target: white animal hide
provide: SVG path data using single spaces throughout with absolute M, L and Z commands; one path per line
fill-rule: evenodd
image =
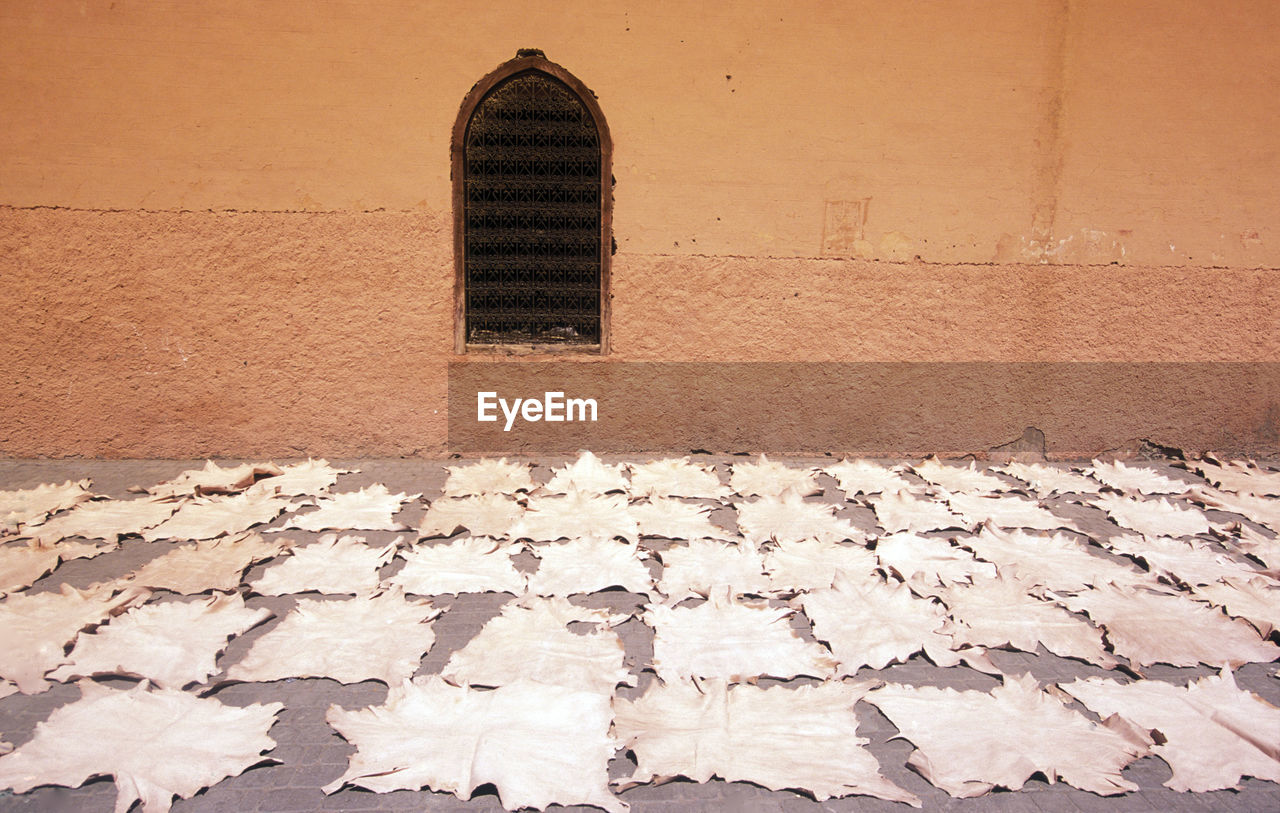
M 1198 541 L 1192 542 L 1168 537 L 1121 535 L 1106 540 L 1105 544 L 1109 549 L 1133 558 L 1139 558 L 1146 562 L 1152 572 L 1189 585 L 1205 585 L 1220 581 L 1246 581 L 1257 579 L 1275 585 L 1276 581 L 1250 565 L 1213 550 L 1205 543 Z
M 1226 527 L 1226 532 L 1214 534 L 1225 547 L 1252 557 L 1269 569 L 1280 571 L 1280 538 L 1268 537 L 1245 523 L 1234 523 Z
M 934 530 L 971 528 L 972 524 L 948 510 L 946 506 L 927 497 L 917 498 L 905 489 L 871 498 L 869 502 L 875 512 L 879 525 L 890 533 L 904 532 L 921 533 Z
M 147 679 L 160 688 L 181 689 L 190 683 L 203 683 L 217 671 L 216 660 L 231 638 L 244 633 L 273 615 L 267 608 L 249 609 L 237 593 L 219 594 L 189 602 L 162 602 L 135 607 L 91 633 L 81 634 L 65 663 L 47 676 L 51 679 L 61 681 L 101 675 L 124 675 Z
M 1230 616 L 1246 620 L 1263 636 L 1268 636 L 1273 629 L 1280 628 L 1280 587 L 1258 580 L 1217 582 L 1192 587 L 1192 594 L 1196 598 L 1222 608 Z
M 792 468 L 778 462 L 770 461 L 762 454 L 755 463 L 736 463 L 731 466 L 730 488 L 741 497 L 759 496 L 776 497 L 787 491 L 792 491 L 802 497 L 822 493 L 816 479 L 817 468 Z
M 1028 585 L 1011 579 L 976 579 L 972 585 L 946 587 L 938 595 L 947 606 L 953 619 L 958 622 L 953 631 L 955 641 L 989 648 L 1010 647 L 1034 654 L 1039 643 L 1055 655 L 1080 659 L 1107 669 L 1115 668 L 1119 662 L 1104 648 L 1102 632 L 1081 616 L 1075 615 L 1058 605 L 1028 595 Z
M 0 491 L 0 532 L 13 531 L 20 526 L 42 521 L 49 515 L 92 499 L 92 494 L 88 489 L 91 483 L 88 478 L 77 482 L 69 480 L 62 484 L 42 484 L 30 489 Z
M 1280 656 L 1280 647 L 1262 640 L 1251 627 L 1186 596 L 1122 590 L 1108 585 L 1071 597 L 1059 597 L 1059 601 L 1074 611 L 1087 613 L 1094 622 L 1104 627 L 1115 654 L 1126 657 L 1135 670 L 1158 662 L 1180 667 L 1201 665 L 1236 667 L 1249 662 L 1271 662 Z
M 977 560 L 972 554 L 951 544 L 947 540 L 934 537 L 926 537 L 911 533 L 897 533 L 877 539 L 875 554 L 884 568 L 897 574 L 911 585 L 921 588 L 928 588 L 951 583 L 968 583 L 977 577 L 994 578 L 998 572 L 995 565 Z
M 801 540 L 781 542 L 767 552 L 764 559 L 764 565 L 773 589 L 780 592 L 796 592 L 829 588 L 842 573 L 852 581 L 859 582 L 874 577 L 879 564 L 877 557 L 864 546 L 830 541 Z
M 1280 500 L 1243 494 L 1235 494 L 1202 488 L 1191 492 L 1192 499 L 1207 507 L 1234 513 L 1270 529 L 1274 532 L 1280 533 Z
M 735 594 L 763 594 L 769 592 L 771 581 L 764 572 L 764 562 L 760 554 L 753 546 L 728 544 L 717 540 L 690 540 L 687 544 L 670 546 L 656 555 L 664 565 L 658 589 L 672 605 L 692 596 L 706 597 L 717 588 L 726 589 Z
M 283 466 L 279 475 L 266 478 L 258 481 L 247 490 L 253 493 L 261 492 L 268 495 L 289 496 L 316 496 L 328 493 L 341 474 L 354 473 L 359 471 L 334 468 L 324 459 L 316 460 L 310 458 L 306 461 Z
M 1220 490 L 1259 497 L 1280 497 L 1280 472 L 1261 468 L 1254 464 L 1250 464 L 1239 461 L 1232 461 L 1220 466 L 1204 461 L 1199 461 L 1194 465 L 1195 471 Z
M 287 557 L 267 568 L 259 578 L 250 584 L 252 590 L 261 595 L 281 595 L 308 592 L 327 594 L 356 594 L 370 592 L 378 588 L 380 581 L 379 568 L 390 562 L 403 538 L 398 537 L 391 543 L 380 548 L 369 546 L 365 537 L 325 534 L 315 543 L 291 548 Z
M 477 496 L 458 498 L 442 498 L 431 502 L 424 515 L 419 528 L 420 538 L 449 537 L 464 528 L 470 535 L 505 539 L 510 538 L 525 510 L 523 505 L 514 498 L 501 494 L 486 494 Z
M 532 479 L 530 467 L 526 464 L 509 463 L 503 458 L 496 461 L 487 459 L 471 464 L 446 468 L 448 474 L 443 490 L 444 497 L 455 497 L 476 496 L 484 494 L 513 494 L 533 491 L 536 486 Z
M 512 538 L 525 538 L 536 542 L 587 537 L 613 538 L 618 537 L 631 542 L 638 541 L 639 533 L 637 522 L 629 512 L 626 495 L 588 495 L 574 492 L 563 496 L 534 497 L 529 500 L 528 510 L 512 530 Z
M 608 734 L 612 715 L 608 695 L 525 681 L 488 691 L 451 686 L 436 676 L 426 676 L 392 686 L 383 706 L 349 710 L 330 705 L 326 720 L 356 749 L 343 776 L 323 788 L 331 794 L 349 783 L 379 793 L 426 787 L 468 799 L 479 785 L 493 783 L 505 809 L 545 808 L 553 804 L 598 806 L 612 813 L 624 813 L 630 808 L 608 790 L 608 764 L 618 743 Z
M 1002 574 L 1028 584 L 1039 585 L 1057 592 L 1076 593 L 1096 585 L 1111 583 L 1124 587 L 1143 586 L 1155 587 L 1158 583 L 1150 574 L 1089 553 L 1086 546 L 1066 534 L 1038 535 L 1015 530 L 1007 531 L 988 525 L 976 536 L 960 538 L 957 542 L 975 553 L 981 558 L 994 564 Z
M 24 590 L 58 566 L 60 556 L 53 547 L 30 546 L 0 546 L 0 596 L 12 592 Z
M 763 676 L 790 678 L 802 675 L 824 678 L 831 675 L 836 664 L 830 653 L 818 644 L 804 641 L 795 634 L 787 621 L 795 610 L 785 607 L 771 607 L 765 602 L 734 601 L 726 592 L 714 592 L 706 603 L 693 607 L 648 606 L 642 619 L 655 630 L 652 666 L 659 677 L 668 684 L 681 678 L 718 678 L 738 682 Z
M 38 525 L 27 525 L 20 531 L 20 537 L 37 539 L 41 544 L 52 544 L 69 537 L 115 541 L 122 536 L 137 535 L 164 522 L 178 509 L 178 503 L 145 499 L 131 500 L 111 500 L 83 502 L 68 512 L 60 514 Z
M 1238 689 L 1229 670 L 1223 670 L 1219 675 L 1204 677 L 1185 687 L 1148 679 L 1123 684 L 1094 677 L 1060 685 L 1061 689 L 1101 716 L 1119 715 L 1140 728 L 1160 731 L 1161 739 L 1151 750 L 1172 768 L 1172 777 L 1163 784 L 1176 791 L 1204 792 L 1236 787 L 1244 775 L 1280 783 L 1280 711 L 1257 695 Z
M 419 499 L 420 494 L 409 495 L 405 493 L 391 494 L 385 485 L 378 483 L 355 492 L 339 493 L 317 500 L 318 510 L 309 513 L 292 515 L 283 527 L 287 529 L 297 529 L 309 531 L 342 530 L 381 530 L 392 531 L 409 530 L 408 526 L 394 520 L 393 516 L 400 511 L 404 502 Z
M 709 516 L 711 512 L 710 506 L 685 502 L 671 498 L 653 497 L 646 502 L 632 503 L 628 509 L 631 516 L 636 520 L 639 532 L 643 536 L 659 537 L 682 540 L 703 539 L 718 539 L 728 541 L 736 539 L 737 535 L 711 523 Z
M 1101 484 L 1088 477 L 1078 474 L 1072 469 L 1040 464 L 1028 464 L 1012 462 L 996 470 L 1027 483 L 1044 498 L 1055 494 L 1093 494 L 1100 490 Z
M 169 810 L 174 796 L 186 799 L 229 776 L 236 776 L 264 759 L 262 755 L 276 746 L 267 734 L 284 704 L 276 703 L 238 707 L 175 690 L 152 690 L 144 683 L 128 691 L 118 691 L 86 680 L 79 683 L 82 699 L 54 710 L 38 727 L 32 740 L 0 759 L 0 785 L 21 793 L 40 785 L 78 786 L 94 776 L 112 775 L 117 788 L 116 813 L 125 813 L 140 799 L 144 813 L 164 813 Z
M 730 686 L 722 680 L 707 680 L 696 684 L 684 680 L 666 685 L 652 684 L 644 695 L 634 700 L 614 700 L 615 730 L 620 740 L 635 753 L 638 765 L 632 777 L 617 782 L 627 786 L 680 776 L 707 783 L 714 775 L 726 780 L 750 782 L 773 790 L 803 789 L 818 800 L 860 794 L 921 806 L 920 799 L 884 778 L 875 757 L 864 747 L 870 741 L 858 735 L 854 707 L 866 690 L 849 684 L 830 682 L 815 686 L 761 688 L 744 685 Z
M 154 498 L 179 497 L 199 495 L 238 493 L 252 486 L 259 477 L 268 478 L 282 474 L 282 470 L 272 463 L 260 464 L 245 464 L 224 469 L 209 459 L 203 469 L 187 470 L 172 479 L 146 489 Z
M 896 582 L 886 583 L 876 578 L 853 579 L 840 575 L 832 588 L 817 590 L 798 596 L 792 603 L 801 607 L 812 622 L 815 638 L 828 644 L 839 665 L 835 677 L 851 675 L 864 666 L 880 669 L 893 662 L 904 662 L 921 650 L 938 666 L 953 666 L 964 660 L 978 670 L 996 672 L 981 648 L 963 648 L 954 639 L 954 625 L 947 617 L 946 609 L 937 601 L 915 598 L 906 586 Z
M 963 518 L 967 527 L 990 523 L 1001 528 L 1021 528 L 1039 530 L 1076 529 L 1075 523 L 1071 520 L 1058 516 L 1035 501 L 1009 496 L 990 496 L 959 493 L 948 494 L 947 500 L 950 510 Z
M 1093 497 L 1090 503 L 1106 511 L 1118 526 L 1136 531 L 1146 536 L 1189 536 L 1210 532 L 1211 528 L 1203 512 L 1190 508 L 1183 508 L 1163 498 L 1156 500 L 1142 500 L 1106 493 Z
M 294 543 L 290 540 L 278 538 L 268 541 L 256 533 L 246 533 L 236 536 L 203 541 L 177 548 L 147 563 L 129 576 L 129 581 L 140 586 L 169 590 L 176 593 L 193 594 L 209 591 L 234 591 L 240 586 L 243 575 L 253 564 L 275 557 Z
M 865 539 L 867 535 L 854 527 L 850 521 L 836 517 L 837 506 L 827 503 L 806 501 L 795 491 L 786 491 L 778 496 L 764 496 L 754 501 L 737 503 L 739 530 L 746 539 L 758 545 L 771 541 L 791 542 L 809 539 L 828 542 Z
M 923 479 L 949 492 L 985 494 L 1010 490 L 1010 485 L 997 477 L 978 470 L 972 461 L 965 467 L 944 464 L 935 457 L 930 456 L 920 463 L 911 466 L 911 470 Z
M 1110 487 L 1127 494 L 1139 493 L 1145 495 L 1165 494 L 1170 495 L 1183 494 L 1193 486 L 1190 482 L 1165 476 L 1150 468 L 1138 466 L 1129 466 L 1118 460 L 1108 464 L 1094 459 L 1092 467 L 1086 470 L 1088 474 Z
M 112 584 L 98 584 L 84 592 L 64 584 L 60 593 L 14 594 L 0 602 L 0 678 L 12 681 L 23 694 L 36 694 L 49 689 L 44 674 L 64 661 L 64 647 L 73 641 L 80 632 L 99 624 L 112 614 L 142 603 L 150 596 L 149 591 L 132 588 L 117 591 Z
M 606 465 L 597 457 L 589 451 L 582 451 L 576 461 L 554 470 L 552 478 L 543 488 L 545 493 L 561 494 L 571 492 L 577 492 L 589 494 L 603 494 L 611 492 L 627 492 L 628 482 L 623 473 L 623 465 Z
M 388 578 L 387 583 L 417 596 L 488 592 L 505 592 L 518 595 L 526 591 L 527 578 L 514 567 L 512 557 L 524 549 L 522 545 L 506 543 L 483 537 L 464 537 L 446 544 L 418 545 L 398 555 L 407 561 L 402 569 Z
M 731 496 L 731 490 L 721 482 L 713 467 L 694 464 L 686 457 L 681 459 L 665 459 L 644 464 L 629 464 L 631 474 L 630 493 L 633 497 L 675 497 L 700 498 L 721 500 Z
M 1035 772 L 1042 772 L 1051 783 L 1059 779 L 1073 786 L 1105 797 L 1139 789 L 1137 785 L 1121 777 L 1122 768 L 1149 752 L 1150 742 L 1125 725 L 1094 723 L 1039 688 L 1032 676 L 1005 677 L 1003 685 L 988 693 L 944 688 L 889 685 L 868 694 L 865 699 L 878 707 L 916 748 L 907 761 L 925 778 L 954 797 L 981 797 L 998 786 L 1018 791 Z
M 610 615 L 610 611 L 578 607 L 561 598 L 542 599 L 527 597 L 519 602 L 512 601 L 503 607 L 501 614 L 488 621 L 477 635 L 460 650 L 454 652 L 441 672 L 442 677 L 456 685 L 495 687 L 528 680 L 611 696 L 618 685 L 634 685 L 635 680 L 624 666 L 624 648 L 619 636 L 608 627 L 626 619 Z M 584 633 L 570 630 L 568 625 L 575 622 L 594 622 L 602 627 Z
M 636 542 L 621 542 L 607 538 L 585 537 L 565 542 L 530 546 L 531 552 L 541 560 L 538 569 L 529 579 L 528 592 L 542 596 L 565 596 L 595 592 L 618 586 L 630 592 L 648 596 L 654 589 L 654 581 L 644 562 L 648 554 L 639 549 Z
M 224 535 L 241 533 L 256 525 L 270 522 L 290 506 L 286 500 L 269 495 L 257 493 L 214 497 L 199 497 L 184 503 L 180 509 L 163 523 L 143 532 L 142 536 L 147 542 L 162 539 L 202 540 L 215 538 Z
M 865 460 L 850 461 L 844 458 L 840 463 L 829 465 L 821 470 L 835 479 L 849 501 L 859 494 L 870 495 L 885 492 L 893 493 L 902 490 L 910 490 L 912 485 L 895 471 Z
M 265 682 L 293 677 L 327 677 L 343 683 L 377 680 L 392 686 L 410 678 L 416 671 L 423 656 L 434 643 L 435 637 L 430 623 L 443 611 L 434 609 L 427 599 L 408 601 L 398 589 L 382 593 L 341 600 L 300 599 L 295 608 L 277 625 L 257 640 L 243 659 L 225 671 L 228 680 Z

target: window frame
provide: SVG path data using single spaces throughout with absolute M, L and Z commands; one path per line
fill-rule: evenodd
M 454 352 L 458 355 L 473 353 L 522 354 L 541 353 L 608 354 L 610 350 L 610 332 L 611 313 L 610 290 L 612 246 L 613 177 L 612 172 L 612 141 L 608 127 L 594 93 L 564 68 L 537 52 L 522 52 L 518 56 L 504 63 L 477 82 L 464 98 L 453 128 L 451 144 L 451 176 L 453 195 L 455 285 L 454 289 Z M 598 344 L 543 344 L 517 343 L 480 344 L 467 342 L 466 317 L 466 260 L 465 175 L 466 133 L 475 110 L 489 92 L 507 78 L 526 72 L 539 72 L 559 81 L 573 92 L 592 117 L 598 134 L 601 161 L 600 184 L 600 340 Z

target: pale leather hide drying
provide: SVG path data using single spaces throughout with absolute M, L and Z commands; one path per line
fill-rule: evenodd
M 862 545 L 830 541 L 801 540 L 781 542 L 769 549 L 764 558 L 764 566 L 773 590 L 780 593 L 793 593 L 801 591 L 829 588 L 842 573 L 855 582 L 870 578 L 876 573 L 879 563 L 876 555 Z
M 1156 581 L 1150 574 L 1088 552 L 1087 547 L 1067 534 L 1039 535 L 1016 530 L 1008 531 L 987 524 L 976 536 L 958 538 L 958 543 L 971 550 L 981 558 L 996 565 L 1002 575 L 1058 592 L 1075 593 L 1101 584 L 1112 583 L 1126 587 L 1141 585 L 1156 586 Z
M 393 685 L 383 706 L 349 710 L 331 705 L 325 719 L 356 749 L 343 776 L 323 787 L 330 794 L 349 783 L 379 793 L 427 787 L 469 799 L 478 786 L 492 782 L 505 809 L 545 808 L 553 804 L 598 806 L 612 813 L 625 813 L 630 806 L 613 796 L 608 787 L 608 765 L 617 744 L 609 733 L 612 712 L 607 694 L 523 681 L 487 691 L 451 686 L 434 674 Z
M 1229 669 L 1217 675 L 1200 678 L 1185 687 L 1154 680 L 1141 680 L 1123 684 L 1094 677 L 1060 685 L 1061 689 L 1101 716 L 1117 714 L 1140 728 L 1160 731 L 1161 738 L 1151 750 L 1171 767 L 1173 776 L 1163 784 L 1176 791 L 1203 792 L 1236 787 L 1244 775 L 1280 783 L 1280 711 L 1257 695 L 1238 689 Z
M 391 494 L 385 485 L 377 483 L 354 492 L 337 493 L 317 500 L 318 510 L 303 514 L 293 514 L 283 528 L 311 531 L 340 530 L 379 530 L 394 531 L 409 530 L 408 526 L 394 520 L 393 516 L 400 511 L 404 502 L 417 499 L 421 494 L 408 495 L 404 493 Z
M 1204 461 L 1200 461 L 1194 466 L 1197 472 L 1218 489 L 1258 497 L 1280 497 L 1280 472 L 1260 468 L 1254 463 L 1245 463 L 1241 461 L 1231 461 L 1221 467 Z
M 963 518 L 967 528 L 987 523 L 1003 528 L 1019 528 L 1040 530 L 1075 529 L 1075 523 L 1068 519 L 1058 516 L 1035 501 L 1012 496 L 995 496 L 953 493 L 946 496 L 950 510 Z
M 196 601 L 153 603 L 134 608 L 118 616 L 92 633 L 81 633 L 66 663 L 47 675 L 50 679 L 62 681 L 101 675 L 121 675 L 144 678 L 161 688 L 180 689 L 192 683 L 203 683 L 217 671 L 216 660 L 231 638 L 241 634 L 273 615 L 267 608 L 249 609 L 237 593 L 219 593 Z
M 894 492 L 888 492 L 869 500 L 880 526 L 890 533 L 908 532 L 917 533 L 954 528 L 966 529 L 973 526 L 964 519 L 954 514 L 943 504 L 926 497 L 917 498 L 905 489 Z
M 937 593 L 957 623 L 954 629 L 955 641 L 990 648 L 1008 646 L 1034 654 L 1039 643 L 1058 656 L 1077 658 L 1107 669 L 1114 668 L 1118 662 L 1104 647 L 1102 632 L 1081 616 L 1075 615 L 1056 604 L 1035 598 L 1028 594 L 1028 584 L 1011 579 L 975 579 L 972 585 L 956 585 L 945 587 Z
M 461 497 L 488 494 L 513 494 L 533 491 L 536 486 L 532 479 L 530 468 L 527 464 L 509 463 L 503 458 L 497 461 L 485 459 L 470 465 L 446 467 L 448 474 L 443 490 L 444 497 Z
M 905 585 L 895 582 L 886 583 L 877 578 L 855 579 L 839 574 L 832 587 L 803 594 L 792 601 L 793 606 L 801 607 L 813 625 L 814 637 L 828 644 L 839 665 L 835 677 L 851 675 L 864 666 L 879 670 L 893 662 L 904 662 L 921 650 L 938 666 L 953 666 L 964 660 L 982 671 L 994 671 L 981 648 L 963 647 L 954 640 L 955 624 L 949 620 L 945 607 L 933 600 L 915 598 Z
M 1097 493 L 1102 485 L 1091 478 L 1075 473 L 1076 470 L 1040 464 L 1028 464 L 1012 462 L 996 469 L 1026 483 L 1040 495 L 1045 498 L 1054 494 L 1088 494 Z
M 161 524 L 143 532 L 142 536 L 147 542 L 162 539 L 197 540 L 210 539 L 225 535 L 241 533 L 256 525 L 270 522 L 290 506 L 286 500 L 265 494 L 257 493 L 210 497 L 199 497 L 184 503 L 175 514 Z
M 261 595 L 281 595 L 308 592 L 327 594 L 353 594 L 373 592 L 380 584 L 379 568 L 391 561 L 401 541 L 401 536 L 381 548 L 367 545 L 364 537 L 326 534 L 313 544 L 292 547 L 288 555 L 266 569 L 261 576 L 250 584 L 252 590 Z
M 543 488 L 544 493 L 555 494 L 569 493 L 573 491 L 592 494 L 603 494 L 611 492 L 627 492 L 628 482 L 623 473 L 623 465 L 606 465 L 597 457 L 588 451 L 582 451 L 575 462 L 553 470 L 553 476 Z
M 108 500 L 83 502 L 68 512 L 57 515 L 38 525 L 28 525 L 21 529 L 19 536 L 23 538 L 34 538 L 42 544 L 52 544 L 69 537 L 115 541 L 122 536 L 137 535 L 166 521 L 178 508 L 178 502 L 138 499 L 134 500 Z
M 112 775 L 117 788 L 116 813 L 125 813 L 140 799 L 144 813 L 164 813 L 170 809 L 174 795 L 186 799 L 229 776 L 235 776 L 263 760 L 263 754 L 276 746 L 267 733 L 284 704 L 276 702 L 238 707 L 175 690 L 150 689 L 145 682 L 127 691 L 117 691 L 87 680 L 79 683 L 82 699 L 54 710 L 38 727 L 32 740 L 0 759 L 0 788 L 9 787 L 20 793 L 39 785 L 79 786 L 94 776 Z
M 354 473 L 358 471 L 333 468 L 325 459 L 316 460 L 310 458 L 306 461 L 283 466 L 279 475 L 266 478 L 258 481 L 247 490 L 252 493 L 262 492 L 269 495 L 288 496 L 316 496 L 328 493 L 341 474 Z
M 145 602 L 150 591 L 130 587 L 120 590 L 113 584 L 98 584 L 83 592 L 65 584 L 59 593 L 14 594 L 0 602 L 0 678 L 11 680 L 23 694 L 37 694 L 50 688 L 43 675 L 64 661 L 64 648 L 82 631 L 100 624 L 110 615 Z
M 147 563 L 128 577 L 130 581 L 141 586 L 169 590 L 176 593 L 193 594 L 209 591 L 232 591 L 240 586 L 243 575 L 254 563 L 275 557 L 294 543 L 290 540 L 276 537 L 269 541 L 255 533 L 246 533 L 238 536 L 203 541 L 180 547 Z
M 1091 498 L 1091 504 L 1103 509 L 1118 526 L 1136 531 L 1146 536 L 1188 536 L 1209 533 L 1211 528 L 1207 518 L 1198 510 L 1179 506 L 1162 497 L 1154 500 L 1142 500 L 1104 492 Z
M 530 498 L 525 514 L 513 527 L 511 534 L 513 538 L 523 538 L 538 542 L 587 537 L 609 538 L 618 537 L 631 542 L 638 541 L 639 533 L 637 522 L 630 514 L 626 496 L 621 494 L 595 495 L 574 492 L 561 496 L 544 496 Z
M 454 685 L 496 687 L 527 680 L 609 695 L 620 685 L 634 685 L 635 681 L 624 665 L 624 649 L 620 638 L 610 627 L 626 620 L 626 616 L 613 616 L 608 609 L 590 609 L 576 606 L 561 598 L 544 599 L 527 596 L 523 600 L 506 603 L 499 615 L 489 620 L 477 635 L 461 649 L 453 653 L 440 674 Z M 593 622 L 599 626 L 584 633 L 570 630 L 569 623 Z
M 693 607 L 648 606 L 643 616 L 643 621 L 655 630 L 652 665 L 659 678 L 668 683 L 681 678 L 719 678 L 737 682 L 765 676 L 787 678 L 803 675 L 823 678 L 831 675 L 836 663 L 827 650 L 818 644 L 804 641 L 795 634 L 787 621 L 795 610 L 785 607 L 771 607 L 765 602 L 739 601 L 733 599 L 724 591 L 715 591 L 706 603 Z
M 42 484 L 30 489 L 0 491 L 0 533 L 14 531 L 20 526 L 42 521 L 49 515 L 91 499 L 93 495 L 88 489 L 91 483 L 88 478 L 75 482 L 68 480 L 62 484 Z
M 696 684 L 683 680 L 665 685 L 654 684 L 637 700 L 614 700 L 616 736 L 636 754 L 637 766 L 632 776 L 614 783 L 627 786 L 685 776 L 697 782 L 707 782 L 715 775 L 727 781 L 751 782 L 773 790 L 803 789 L 819 801 L 857 794 L 922 806 L 919 798 L 885 779 L 874 756 L 864 747 L 870 741 L 858 735 L 854 706 L 867 690 L 837 681 L 814 686 L 760 688 L 747 685 L 730 686 L 723 680 L 703 680 Z
M 1120 461 L 1106 463 L 1096 460 L 1090 468 L 1085 471 L 1105 485 L 1127 494 L 1138 493 L 1145 495 L 1162 494 L 1183 494 L 1191 488 L 1192 484 L 1186 481 L 1167 477 L 1147 467 L 1129 466 Z
M 280 623 L 258 639 L 242 660 L 226 670 L 228 680 L 264 682 L 289 678 L 328 677 L 345 684 L 375 679 L 392 686 L 414 675 L 423 656 L 434 643 L 435 636 L 430 622 L 442 613 L 425 600 L 407 600 L 399 589 L 382 593 L 341 600 L 300 599 L 295 608 Z
M 910 489 L 912 485 L 895 471 L 871 462 L 862 460 L 851 461 L 844 459 L 839 463 L 826 466 L 822 471 L 833 477 L 849 501 L 859 494 L 869 495 Z
M 679 459 L 665 459 L 644 464 L 630 464 L 630 494 L 634 497 L 678 497 L 722 500 L 730 497 L 731 490 L 721 482 L 713 467 L 691 464 L 689 457 Z
M 931 456 L 921 462 L 910 467 L 913 472 L 928 482 L 949 492 L 985 494 L 1010 490 L 1011 486 L 999 478 L 977 469 L 973 461 L 964 467 L 944 464 L 935 457 Z
M 896 533 L 876 540 L 875 554 L 884 568 L 897 574 L 920 592 L 927 592 L 930 588 L 951 583 L 968 583 L 976 577 L 994 578 L 997 573 L 995 565 L 977 560 L 972 554 L 937 537 L 926 537 L 911 533 Z
M 1248 662 L 1270 662 L 1280 656 L 1280 647 L 1262 640 L 1251 627 L 1184 595 L 1156 594 L 1141 590 L 1127 591 L 1108 585 L 1070 597 L 1060 597 L 1059 601 L 1076 612 L 1086 612 L 1095 623 L 1104 627 L 1115 653 L 1127 658 L 1135 669 L 1158 663 L 1182 666 L 1210 665 L 1235 667 Z
M 1109 538 L 1105 544 L 1109 549 L 1135 559 L 1139 558 L 1146 562 L 1151 572 L 1164 576 L 1171 581 L 1178 581 L 1192 586 L 1212 584 L 1219 581 L 1240 582 L 1259 580 L 1275 586 L 1277 582 L 1259 569 L 1214 550 L 1201 540 L 1189 541 L 1166 537 L 1122 535 Z
M 401 588 L 408 593 L 420 595 L 435 595 L 490 592 L 524 593 L 527 585 L 527 577 L 515 568 L 512 557 L 523 550 L 523 546 L 482 537 L 464 537 L 445 544 L 419 545 L 398 553 L 405 561 L 404 567 L 387 579 L 387 583 Z
M 729 541 L 737 539 L 737 534 L 712 524 L 709 517 L 712 509 L 708 505 L 684 502 L 673 498 L 654 497 L 646 501 L 631 504 L 627 509 L 637 523 L 639 533 L 644 536 L 681 540 L 704 539 L 717 539 Z
M 656 554 L 663 564 L 658 591 L 667 597 L 667 603 L 673 605 L 687 598 L 695 596 L 706 597 L 717 588 L 727 589 L 734 594 L 753 594 L 760 595 L 769 591 L 770 581 L 764 571 L 763 557 L 753 546 L 729 544 L 718 540 L 695 539 L 683 544 L 673 544 Z
M 607 538 L 587 537 L 564 542 L 530 546 L 529 550 L 540 559 L 537 571 L 529 577 L 528 588 L 530 593 L 543 596 L 565 596 L 595 592 L 613 587 L 620 587 L 630 592 L 647 595 L 654 590 L 654 581 L 644 561 L 648 556 L 647 552 L 640 550 L 636 542 L 622 542 Z
M 817 468 L 792 468 L 777 462 L 769 461 L 763 453 L 756 462 L 736 463 L 731 466 L 730 488 L 741 497 L 762 496 L 778 496 L 787 491 L 793 491 L 802 497 L 822 493 L 816 479 Z
M 467 530 L 472 536 L 505 539 L 511 538 L 517 523 L 524 513 L 524 506 L 514 498 L 501 494 L 486 494 L 476 496 L 457 498 L 441 498 L 430 503 L 419 526 L 420 538 L 451 537 L 461 529 Z
M 238 493 L 252 486 L 259 477 L 269 478 L 282 474 L 282 470 L 272 463 L 260 464 L 244 464 L 224 469 L 211 460 L 207 460 L 203 468 L 184 471 L 174 478 L 144 490 L 155 498 L 180 497 L 198 495 Z
M 837 542 L 848 539 L 862 540 L 867 536 L 852 525 L 850 521 L 836 516 L 837 506 L 827 503 L 805 501 L 796 491 L 786 491 L 777 496 L 764 496 L 754 501 L 736 503 L 739 529 L 744 538 L 757 545 L 769 542 L 792 542 L 809 539 L 827 542 Z
M 868 694 L 864 699 L 877 706 L 916 748 L 907 761 L 925 778 L 954 797 L 981 797 L 997 787 L 1018 790 L 1038 770 L 1052 782 L 1058 779 L 1078 788 L 1109 797 L 1139 788 L 1121 775 L 1122 768 L 1149 751 L 1150 740 L 1126 725 L 1094 723 L 1039 688 L 1030 674 L 1019 677 L 1006 676 L 1003 684 L 989 693 L 923 686 L 915 687 L 891 684 Z

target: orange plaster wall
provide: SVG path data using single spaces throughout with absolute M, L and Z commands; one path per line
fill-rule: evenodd
M 745 4 L 586 2 L 411 3 L 311 2 L 300 3 L 5 0 L 0 18 L 0 303 L 11 327 L 0 338 L 0 454 L 143 456 L 440 454 L 446 441 L 446 367 L 452 356 L 452 251 L 448 139 L 460 102 L 472 84 L 522 47 L 538 47 L 596 91 L 615 140 L 613 353 L 607 361 L 661 360 L 1266 362 L 1280 360 L 1276 271 L 1280 266 L 1279 50 L 1280 6 L 1263 0 L 1222 4 L 1090 0 L 976 3 L 788 2 Z M 1051 452 L 1082 455 L 1131 438 L 1132 426 L 1100 416 L 1049 438 Z M 1183 428 L 1213 425 L 1220 404 L 1187 403 Z M 1277 396 L 1254 392 L 1233 425 L 1250 426 Z M 1241 449 L 1274 450 L 1272 429 L 1239 439 Z M 1177 415 L 1157 428 L 1178 436 Z M 976 450 L 1008 438 L 972 438 Z M 1195 387 L 1213 390 L 1212 366 Z

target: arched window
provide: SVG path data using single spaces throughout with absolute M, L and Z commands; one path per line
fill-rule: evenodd
M 611 146 L 607 126 L 591 91 L 573 76 L 537 51 L 523 51 L 480 81 L 465 98 L 453 134 L 453 165 L 456 281 L 455 348 L 458 353 L 487 347 L 519 345 L 548 350 L 565 349 L 605 353 L 608 349 L 608 283 L 611 248 Z

